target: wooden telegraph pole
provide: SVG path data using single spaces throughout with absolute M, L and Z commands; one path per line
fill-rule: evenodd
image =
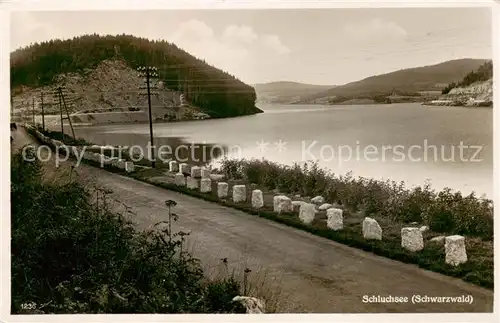
M 36 123 L 35 122 L 35 105 L 34 96 L 32 99 L 32 118 L 33 125 L 34 127 Z
M 58 98 L 59 100 L 60 116 L 61 130 L 62 138 L 64 138 L 64 128 L 63 123 L 62 106 L 62 102 L 61 87 L 58 87 L 57 92 Z
M 44 113 L 44 106 L 43 95 L 43 91 L 40 92 L 41 96 L 41 106 L 42 122 L 42 130 L 45 131 Z
M 67 117 L 64 119 L 67 119 L 69 123 L 73 138 L 74 139 L 76 139 L 73 126 L 72 127 L 72 122 L 69 113 L 66 103 L 65 97 L 63 92 L 63 88 L 61 87 L 59 87 L 60 95 L 61 98 L 64 106 L 64 108 L 66 112 Z M 62 115 L 62 112 L 61 113 Z
M 145 77 L 146 84 L 147 88 L 149 120 L 150 135 L 151 149 L 150 151 L 151 155 L 151 162 L 152 168 L 155 168 L 155 161 L 154 150 L 153 135 L 152 118 L 151 105 L 151 101 L 150 82 L 151 78 L 158 76 L 156 67 L 148 66 L 142 66 L 138 68 L 140 75 Z

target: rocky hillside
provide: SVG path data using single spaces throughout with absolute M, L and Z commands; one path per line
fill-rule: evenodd
M 121 60 L 104 60 L 95 69 L 86 69 L 81 73 L 66 73 L 55 76 L 52 84 L 34 88 L 22 86 L 15 90 L 13 99 L 14 109 L 18 114 L 31 116 L 33 100 L 35 104 L 35 110 L 37 114 L 41 113 L 41 96 L 44 95 L 44 113 L 49 114 L 59 114 L 59 100 L 53 96 L 58 86 L 65 86 L 65 99 L 70 113 L 74 113 L 79 115 L 88 113 L 93 114 L 109 112 L 146 112 L 148 105 L 146 92 L 144 79 L 138 76 L 137 72 Z M 152 115 L 155 120 L 163 120 L 200 118 L 206 116 L 201 109 L 183 101 L 181 97 L 182 93 L 165 88 L 163 83 L 159 81 L 152 84 Z
M 459 106 L 493 106 L 493 65 L 492 61 L 487 61 L 476 70 L 469 73 L 459 82 L 450 83 L 442 92 L 442 96 L 438 99 L 423 103 L 426 105 Z
M 449 106 L 484 107 L 489 107 L 493 105 L 493 79 L 488 79 L 490 80 L 477 82 L 465 87 L 457 87 L 450 90 L 447 94 L 443 95 L 437 100 L 433 100 L 428 102 L 424 102 L 424 105 Z
M 58 85 L 65 85 L 68 89 L 68 95 L 73 97 L 75 111 L 99 109 L 131 108 L 143 105 L 138 89 L 145 84 L 137 75 L 136 68 L 140 66 L 154 66 L 158 69 L 159 79 L 159 86 L 163 88 L 153 105 L 161 107 L 170 107 L 179 103 L 181 94 L 195 109 L 213 117 L 228 117 L 252 114 L 262 112 L 255 106 L 256 96 L 253 87 L 191 55 L 174 45 L 165 41 L 153 41 L 128 35 L 112 36 L 87 35 L 67 40 L 53 40 L 23 48 L 11 53 L 11 89 L 14 95 L 22 95 L 15 98 L 16 102 L 24 102 L 42 89 L 49 90 Z

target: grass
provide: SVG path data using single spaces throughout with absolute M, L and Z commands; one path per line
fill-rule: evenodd
M 165 201 L 170 207 L 167 220 L 157 224 L 154 230 L 138 231 L 126 220 L 124 214 L 114 213 L 108 206 L 107 199 L 109 192 L 96 188 L 92 190 L 82 185 L 63 172 L 46 171 L 40 161 L 29 162 L 24 160 L 20 152 L 11 156 L 11 218 L 12 224 L 11 239 L 12 297 L 11 310 L 12 314 L 27 313 L 43 314 L 102 313 L 244 313 L 242 305 L 232 302 L 232 297 L 251 292 L 248 271 L 244 272 L 243 282 L 233 272 L 215 276 L 203 272 L 202 264 L 185 249 L 185 232 L 175 232 L 175 201 Z M 222 263 L 220 267 L 225 268 L 228 263 Z
M 224 160 L 220 169 L 230 184 L 246 184 L 249 202 L 251 189 L 256 186 L 264 192 L 265 208 L 254 210 L 248 202 L 236 204 L 229 199 L 219 199 L 216 194 L 216 184 L 213 180 L 212 193 L 204 193 L 175 185 L 172 178 L 157 170 L 138 171 L 127 175 L 135 178 L 168 189 L 237 209 L 242 211 L 309 232 L 316 235 L 402 262 L 415 264 L 422 268 L 459 278 L 477 285 L 492 289 L 494 285 L 493 272 L 493 206 L 490 200 L 479 198 L 472 194 L 465 196 L 447 189 L 437 193 L 428 186 L 406 189 L 402 183 L 384 182 L 362 178 L 354 178 L 349 174 L 345 176 L 335 176 L 326 170 L 319 168 L 317 164 L 286 166 L 267 161 L 255 160 Z M 294 213 L 286 214 L 276 214 L 271 208 L 273 195 L 278 191 L 289 196 L 300 195 L 304 201 L 313 196 L 320 195 L 344 209 L 344 229 L 337 232 L 327 229 L 325 212 L 320 212 L 313 223 L 309 225 L 302 223 Z M 430 226 L 430 230 L 423 235 L 426 240 L 437 235 L 462 234 L 466 236 L 466 245 L 469 261 L 456 267 L 448 265 L 444 262 L 444 249 L 442 245 L 427 243 L 421 252 L 410 252 L 401 248 L 401 227 L 410 226 L 412 222 Z M 375 218 L 383 229 L 383 241 L 365 240 L 361 233 L 362 221 L 366 215 Z M 125 173 L 114 168 L 109 168 L 111 172 Z M 153 179 L 161 175 L 161 181 Z

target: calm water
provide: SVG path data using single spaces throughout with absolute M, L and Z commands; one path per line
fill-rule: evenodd
M 393 104 L 389 105 L 338 106 L 259 105 L 266 113 L 257 115 L 228 119 L 154 124 L 155 144 L 171 145 L 175 148 L 183 141 L 191 146 L 182 149 L 196 149 L 190 143 L 203 143 L 221 145 L 225 154 L 232 157 L 255 158 L 264 158 L 286 164 L 315 160 L 339 174 L 344 174 L 350 171 L 356 176 L 403 181 L 409 186 L 422 185 L 429 179 L 433 188 L 449 187 L 467 193 L 472 191 L 492 197 L 493 191 L 492 161 L 493 113 L 492 108 L 425 107 L 418 104 Z M 149 136 L 149 126 L 145 124 L 135 125 L 114 125 L 77 128 L 76 134 L 98 144 L 146 146 Z M 211 153 L 218 158 L 222 149 L 216 146 L 205 152 L 207 159 Z M 200 156 L 199 152 L 192 156 Z

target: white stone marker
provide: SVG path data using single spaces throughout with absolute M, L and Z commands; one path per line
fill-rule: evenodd
M 125 164 L 125 168 L 126 172 L 128 172 L 129 173 L 134 171 L 135 167 L 133 162 L 131 161 L 126 161 Z
M 307 202 L 299 201 L 292 201 L 293 212 L 299 212 L 300 208 L 301 205 Z
M 332 207 L 332 204 L 326 203 L 325 203 L 318 207 L 319 208 L 317 209 L 322 211 L 327 210 Z
M 458 235 L 451 236 L 447 236 L 445 239 L 445 262 L 453 266 L 457 266 L 460 264 L 464 263 L 468 261 L 465 245 L 465 237 Z
M 265 302 L 264 300 L 253 297 L 241 296 L 235 296 L 232 301 L 234 302 L 238 302 L 243 305 L 246 309 L 246 313 L 249 314 L 264 314 L 265 312 Z
M 343 209 L 331 208 L 327 210 L 327 226 L 328 228 L 336 231 L 339 230 L 343 229 Z
M 197 166 L 193 166 L 191 169 L 191 177 L 194 178 L 200 178 L 201 176 L 201 167 Z
M 382 240 L 382 230 L 377 221 L 374 219 L 367 217 L 366 216 L 363 222 L 363 237 L 368 240 Z
M 169 161 L 169 170 L 170 172 L 174 172 L 174 173 L 179 171 L 179 166 L 177 161 L 173 160 Z
M 73 155 L 76 157 L 80 157 L 81 151 L 82 151 L 81 147 L 75 146 L 73 146 L 72 151 Z
M 257 189 L 252 191 L 252 207 L 257 209 L 262 207 L 264 206 L 263 195 L 262 191 Z
M 186 181 L 185 176 L 181 173 L 177 173 L 175 176 L 175 184 L 178 186 L 186 186 Z
M 226 177 L 222 174 L 210 174 L 210 179 L 214 180 L 215 181 L 220 181 L 224 179 Z
M 418 229 L 422 232 L 425 232 L 429 230 L 429 227 L 427 226 L 422 226 Z
M 207 178 L 202 178 L 200 184 L 200 192 L 205 193 L 211 192 L 212 188 L 212 183 L 211 179 Z
M 419 228 L 410 227 L 406 227 L 401 229 L 401 246 L 405 249 L 414 252 L 422 250 L 424 247 L 423 235 Z
M 228 195 L 228 191 L 229 187 L 228 183 L 224 182 L 218 182 L 217 185 L 217 189 L 218 197 L 221 198 L 226 198 Z
M 430 239 L 429 242 L 430 243 L 435 243 L 440 245 L 444 245 L 445 241 L 445 236 L 437 236 L 435 237 Z
M 183 174 L 190 174 L 190 172 L 189 165 L 186 163 L 183 163 L 179 164 L 179 172 Z
M 282 195 L 277 195 L 279 196 L 274 196 L 273 201 L 274 212 L 280 213 L 287 212 L 291 212 L 293 211 L 293 207 L 291 199 L 289 197 Z
M 111 158 L 105 158 L 104 161 L 104 165 L 109 166 L 113 165 L 112 164 L 113 159 Z
M 201 178 L 210 178 L 210 169 L 206 168 L 207 167 L 202 167 L 201 170 Z
M 186 179 L 186 182 L 187 188 L 192 189 L 198 189 L 198 183 L 197 179 L 190 176 L 189 175 Z
M 107 158 L 108 157 L 102 154 L 98 154 L 97 159 L 98 157 L 97 162 L 98 162 L 100 167 L 103 167 Z
M 304 203 L 300 206 L 299 213 L 299 217 L 300 221 L 306 224 L 308 224 L 312 223 L 315 217 L 316 210 L 315 209 L 315 205 L 313 204 L 308 203 Z
M 317 196 L 311 199 L 311 203 L 318 205 L 320 205 L 324 203 L 324 198 L 321 196 Z
M 120 169 L 125 170 L 126 166 L 126 160 L 122 159 L 119 159 L 117 163 L 117 167 Z
M 245 202 L 246 200 L 246 186 L 244 185 L 234 185 L 233 188 L 233 201 L 234 203 L 238 203 Z
M 114 166 L 112 167 L 117 167 L 118 159 L 117 157 L 114 157 L 110 158 L 110 165 Z

